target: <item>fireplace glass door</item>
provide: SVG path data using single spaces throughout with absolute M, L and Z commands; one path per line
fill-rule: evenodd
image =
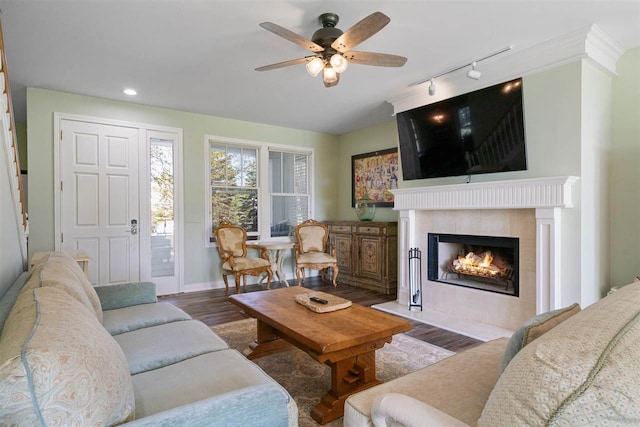
M 473 288 L 485 291 L 500 293 L 517 297 L 519 293 L 519 239 L 508 237 L 443 234 L 428 233 L 427 280 L 453 285 Z

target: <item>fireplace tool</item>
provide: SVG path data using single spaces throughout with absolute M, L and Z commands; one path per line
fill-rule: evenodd
M 409 253 L 409 311 L 414 307 L 419 307 L 421 312 L 423 310 L 422 303 L 422 291 L 421 252 L 419 248 L 410 248 Z

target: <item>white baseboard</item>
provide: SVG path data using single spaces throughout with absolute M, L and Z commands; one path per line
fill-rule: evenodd
M 183 290 L 185 293 L 192 292 L 217 289 L 224 289 L 225 287 L 224 283 L 221 279 L 216 281 L 210 282 L 201 282 L 186 284 L 184 285 Z M 248 280 L 248 285 L 257 284 L 259 279 L 255 276 L 246 276 Z M 307 272 L 307 277 L 315 277 L 319 275 L 317 270 L 311 270 Z M 296 278 L 294 273 L 288 273 L 290 274 L 285 274 L 286 280 L 295 280 Z M 235 284 L 232 278 L 229 278 L 229 284 L 230 288 L 234 288 Z M 277 277 L 273 277 L 272 282 L 277 281 Z

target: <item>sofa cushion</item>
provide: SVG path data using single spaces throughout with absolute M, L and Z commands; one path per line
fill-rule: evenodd
M 136 425 L 162 426 L 183 425 L 211 425 L 222 426 L 239 425 L 237 417 L 242 414 L 242 425 L 251 426 L 286 426 L 290 417 L 297 421 L 297 409 L 294 401 L 285 390 L 256 365 L 235 350 L 222 350 L 192 358 L 176 364 L 134 375 L 133 380 L 136 399 Z
M 489 398 L 479 422 L 480 426 L 515 425 L 526 423 L 530 425 L 640 425 L 640 324 L 640 282 L 624 287 L 580 312 L 529 344 L 518 353 L 504 371 Z
M 134 394 L 128 366 L 122 351 L 116 342 L 104 329 L 90 310 L 60 289 L 50 287 L 34 289 L 20 294 L 6 322 L 3 334 L 0 340 L 0 425 L 112 425 L 131 419 L 134 414 Z
M 205 353 L 229 348 L 225 341 L 220 338 L 205 324 L 196 320 L 180 321 L 141 329 L 113 336 L 122 349 L 128 362 L 131 374 L 135 374 L 173 364 Z
M 142 328 L 149 327 L 176 321 L 188 320 L 192 319 L 187 313 L 175 306 L 169 303 L 151 303 L 149 304 L 143 304 L 112 310 L 107 310 L 103 312 L 103 325 L 110 334 L 115 335 L 136 330 Z
M 0 333 L 2 332 L 5 322 L 21 290 L 26 283 L 30 276 L 29 272 L 22 272 L 18 277 L 7 289 L 0 299 Z
M 102 310 L 110 310 L 122 308 L 130 306 L 157 302 L 156 285 L 151 282 L 133 282 L 131 283 L 114 284 L 99 286 L 94 288 L 99 298 L 101 304 Z
M 502 373 L 513 357 L 523 348 L 529 343 L 555 327 L 567 319 L 580 311 L 580 306 L 576 303 L 570 306 L 540 314 L 533 317 L 528 320 L 514 332 L 505 350 L 502 361 L 500 373 Z

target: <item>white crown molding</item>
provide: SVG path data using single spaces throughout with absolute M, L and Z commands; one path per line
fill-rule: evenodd
M 572 185 L 580 178 L 573 176 L 560 176 L 540 178 L 472 183 L 391 190 L 394 195 L 394 210 L 447 210 L 470 209 L 504 209 L 541 208 L 573 208 L 572 195 Z
M 616 63 L 624 51 L 618 44 L 595 25 L 593 25 L 590 30 L 585 41 L 585 54 L 596 63 L 612 74 L 617 75 Z
M 408 88 L 396 95 L 386 100 L 394 106 L 394 113 L 397 113 L 486 87 L 526 75 L 534 73 L 584 58 L 589 59 L 612 74 L 616 74 L 616 63 L 623 52 L 622 48 L 605 34 L 594 24 L 521 50 L 516 46 L 510 51 L 501 56 L 484 61 L 478 64 L 478 69 L 484 74 L 479 87 L 477 81 L 466 78 L 465 69 L 435 79 L 437 91 L 435 96 L 428 96 L 429 82 Z

